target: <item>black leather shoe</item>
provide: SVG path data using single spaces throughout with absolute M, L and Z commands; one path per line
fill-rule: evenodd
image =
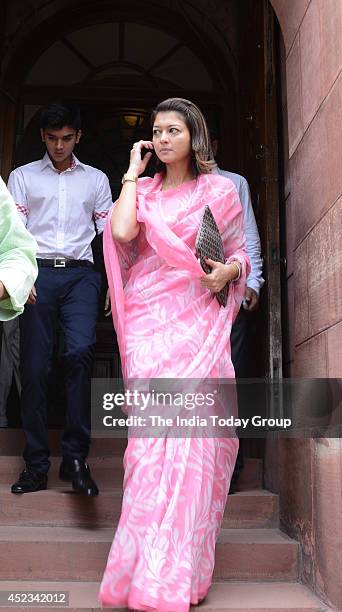
M 87 496 L 92 497 L 97 496 L 99 492 L 98 487 L 91 477 L 89 465 L 84 460 L 80 459 L 65 457 L 61 464 L 59 472 L 59 477 L 61 480 L 71 482 L 74 490 Z
M 40 472 L 36 472 L 28 468 L 24 470 L 20 475 L 18 480 L 13 484 L 11 488 L 11 492 L 15 494 L 20 494 L 42 490 L 45 490 L 47 487 L 47 474 Z
M 230 484 L 229 493 L 229 495 L 235 494 L 238 490 L 237 482 L 235 482 L 232 480 Z

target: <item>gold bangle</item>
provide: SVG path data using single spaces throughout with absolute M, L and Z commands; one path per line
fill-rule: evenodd
M 239 280 L 241 276 L 242 269 L 241 264 L 240 264 L 235 261 L 231 261 L 230 264 L 235 266 L 238 272 L 238 276 L 235 278 L 234 278 L 232 282 L 235 282 Z
M 137 179 L 138 177 L 132 173 L 125 173 L 123 176 L 122 181 L 122 185 L 126 182 L 132 182 L 137 183 Z

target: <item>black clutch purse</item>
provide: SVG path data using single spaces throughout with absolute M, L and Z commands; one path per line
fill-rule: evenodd
M 195 242 L 196 256 L 199 258 L 202 269 L 207 273 L 211 273 L 211 267 L 206 263 L 205 258 L 209 258 L 217 262 L 225 263 L 226 258 L 224 252 L 222 239 L 214 217 L 209 206 L 206 204 Z M 221 306 L 226 306 L 228 295 L 228 282 L 215 296 Z

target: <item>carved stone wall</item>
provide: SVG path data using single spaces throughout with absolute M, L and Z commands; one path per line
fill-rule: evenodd
M 342 212 L 342 151 L 341 147 L 342 135 L 342 3 L 337 0 L 271 0 L 280 23 L 283 39 L 281 55 L 282 91 L 282 108 L 284 131 L 284 185 L 283 204 L 286 213 L 288 334 L 285 348 L 287 375 L 305 378 L 342 376 L 342 244 L 341 240 Z M 269 445 L 266 481 L 280 493 L 282 525 L 301 542 L 303 554 L 303 578 L 324 598 L 342 609 L 342 546 L 342 494 L 342 450 L 341 439 L 285 440 Z M 336 422 L 339 401 L 336 396 L 332 418 Z M 277 457 L 277 475 L 271 467 Z

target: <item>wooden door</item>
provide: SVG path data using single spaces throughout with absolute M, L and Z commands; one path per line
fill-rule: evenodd
M 277 106 L 275 25 L 273 10 L 268 0 L 242 0 L 239 4 L 239 26 L 240 48 L 239 67 L 240 79 L 239 105 L 240 115 L 240 147 L 241 173 L 248 178 L 251 189 L 254 209 L 261 237 L 265 284 L 261 292 L 261 302 L 258 314 L 258 339 L 253 350 L 255 364 L 259 364 L 257 375 L 274 381 L 282 377 L 281 301 L 280 264 L 279 207 Z
M 12 169 L 15 141 L 16 111 L 16 104 L 5 92 L 0 90 L 0 172 L 4 181 L 7 181 L 9 174 Z
M 255 332 L 251 349 L 251 360 L 254 365 L 252 375 L 265 379 L 270 383 L 260 395 L 269 415 L 277 414 L 281 410 L 282 344 L 281 317 L 280 248 L 279 213 L 278 150 L 277 89 L 275 18 L 269 0 L 239 0 L 239 34 L 240 46 L 239 63 L 240 83 L 239 100 L 240 130 L 239 149 L 241 174 L 247 177 L 250 185 L 254 210 L 260 234 L 262 246 L 264 286 L 260 295 L 260 307 L 255 317 Z M 244 456 L 265 457 L 265 439 L 249 439 L 243 441 Z

